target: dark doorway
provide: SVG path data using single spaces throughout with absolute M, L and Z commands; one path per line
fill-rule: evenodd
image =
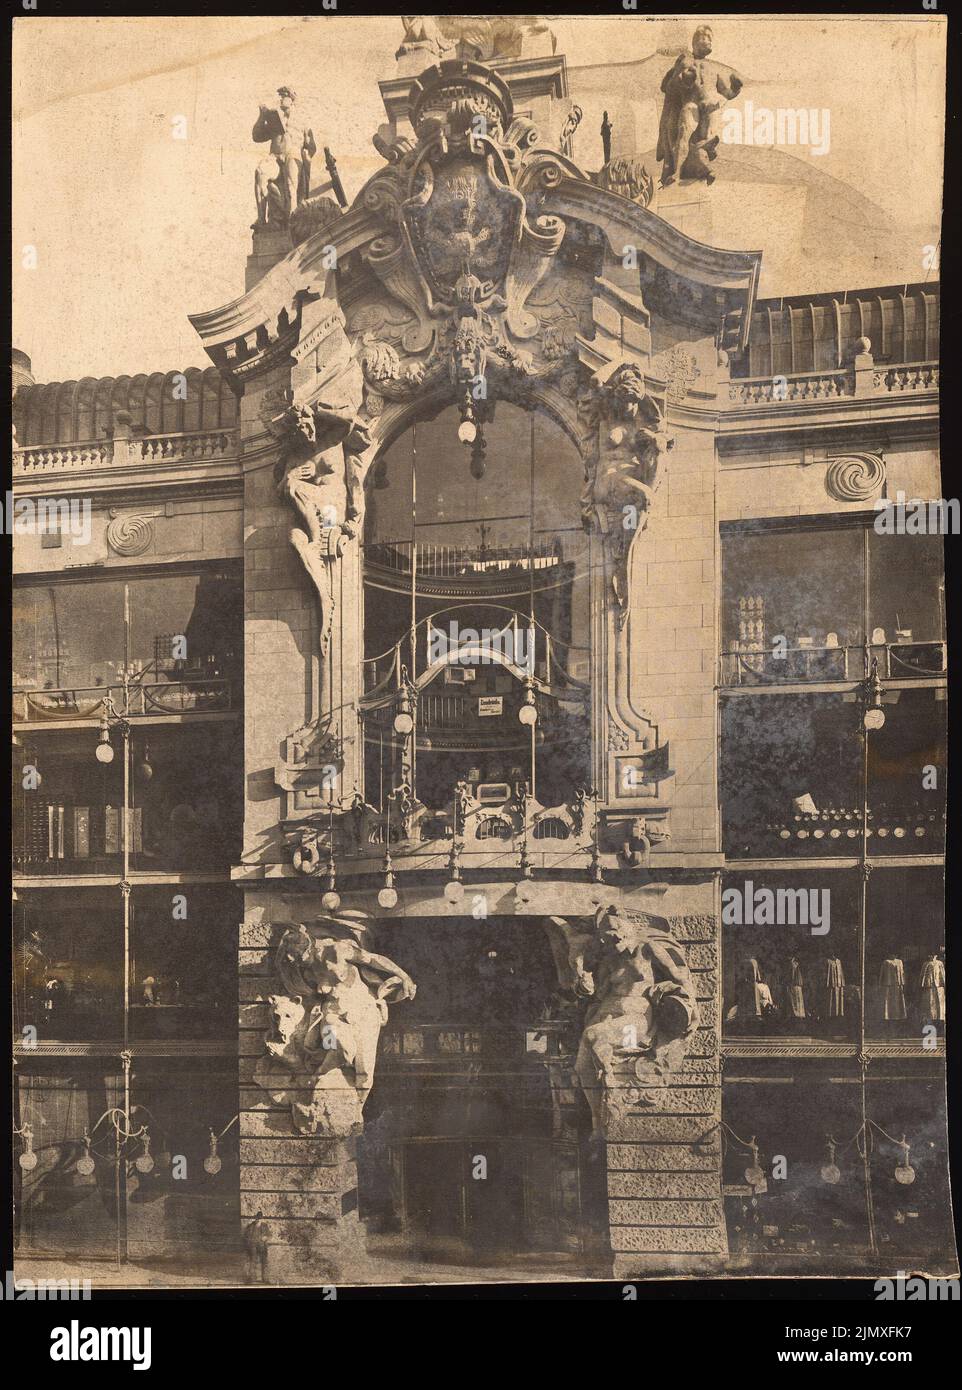
M 569 1074 L 578 1033 L 570 1007 L 561 1000 L 547 936 L 536 919 L 469 918 L 402 922 L 385 931 L 380 945 L 417 980 L 419 994 L 403 1014 L 396 1009 L 382 1037 L 376 1084 L 367 1108 L 359 1158 L 361 1205 L 375 1244 L 385 1241 L 417 1260 L 495 1266 L 547 1255 L 577 1259 L 585 1247 L 582 1219 L 583 1104 L 571 1087 Z

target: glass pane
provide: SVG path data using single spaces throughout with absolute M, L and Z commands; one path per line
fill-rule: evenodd
M 161 679 L 180 679 L 198 675 L 212 677 L 228 675 L 235 666 L 240 648 L 242 597 L 240 581 L 232 576 L 204 574 L 168 576 L 130 581 L 130 661 L 133 672 L 154 675 Z
M 134 869 L 176 870 L 229 864 L 240 851 L 242 782 L 233 774 L 237 731 L 231 726 L 216 724 L 203 727 L 135 727 L 131 739 L 129 848 Z M 13 863 L 27 875 L 117 873 L 122 861 L 124 830 L 123 744 L 119 734 L 112 735 L 113 760 L 103 763 L 94 756 L 98 745 L 96 729 L 80 731 L 52 731 L 25 745 L 25 759 L 38 768 L 42 780 L 34 791 L 19 786 L 14 798 Z
M 870 1037 L 881 1039 L 900 1037 L 921 1042 L 927 1025 L 934 1029 L 933 1037 L 944 1036 L 946 1011 L 944 951 L 944 887 L 942 869 L 879 869 L 869 878 L 866 953 L 866 1028 Z
M 943 538 L 937 535 L 880 535 L 872 531 L 869 540 L 869 607 L 873 641 L 896 644 L 891 654 L 890 675 L 894 678 L 944 670 L 941 648 L 922 645 L 942 642 L 944 635 Z
M 757 1138 L 761 1167 L 771 1173 L 772 1157 L 781 1153 L 788 1160 L 785 1176 L 773 1181 L 770 1175 L 764 1189 L 754 1192 L 744 1177 L 753 1160 L 741 1143 L 728 1142 L 724 1160 L 723 1177 L 730 1249 L 735 1262 L 749 1267 L 763 1256 L 778 1256 L 780 1272 L 824 1269 L 827 1253 L 833 1268 L 846 1268 L 845 1254 L 854 1259 L 868 1248 L 869 1238 L 863 1167 L 853 1145 L 838 1157 L 838 1182 L 825 1182 L 821 1171 L 828 1162 L 827 1136 L 836 1135 L 840 1145 L 848 1142 L 861 1125 L 859 1088 L 806 1074 L 804 1084 L 754 1081 L 725 1087 L 723 1094 L 723 1120 L 737 1136 Z M 804 1085 L 804 1105 L 798 1093 Z
M 131 846 L 133 867 L 140 870 L 204 868 L 229 864 L 240 851 L 242 784 L 234 774 L 237 731 L 226 725 L 211 725 L 202 729 L 191 727 L 136 729 L 131 746 L 131 784 L 133 812 Z
M 844 1040 L 852 1037 L 858 1029 L 860 980 L 857 941 L 860 908 L 858 878 L 855 871 L 821 871 L 782 873 L 757 871 L 727 874 L 723 882 L 722 918 L 724 1031 L 729 1037 L 785 1037 Z
M 85 894 L 82 899 L 76 895 L 46 890 L 32 894 L 15 921 L 15 1025 L 19 1039 L 24 1037 L 24 1028 L 36 1028 L 39 1041 L 60 1040 L 118 1039 L 122 1036 L 123 913 L 120 895 Z
M 863 536 L 860 529 L 839 531 L 775 532 L 729 535 L 723 539 L 723 651 L 729 655 L 725 684 L 856 678 L 863 672 L 846 669 L 845 647 L 860 647 L 863 640 Z
M 723 701 L 720 785 L 725 849 L 731 857 L 857 854 L 861 836 L 861 757 L 857 706 L 834 694 L 798 695 L 735 696 Z
M 169 1062 L 139 1059 L 131 1083 L 131 1117 L 136 1125 L 147 1125 L 154 1167 L 143 1175 L 132 1165 L 127 1192 L 127 1238 L 130 1257 L 141 1265 L 175 1253 L 197 1273 L 198 1283 L 221 1281 L 239 1282 L 242 1276 L 237 1233 L 240 1228 L 237 1125 L 229 1126 L 237 1108 L 237 1066 L 219 1058 L 208 1061 L 182 1059 Z M 219 1169 L 212 1173 L 204 1165 L 210 1154 L 210 1131 L 218 1138 Z M 133 1155 L 139 1152 L 138 1144 L 131 1145 Z
M 945 820 L 946 751 L 945 702 L 935 698 L 939 692 L 924 688 L 889 692 L 889 699 L 896 702 L 884 704 L 885 720 L 883 727 L 870 733 L 868 743 L 870 831 L 869 850 L 870 854 L 939 854 L 944 850 Z
M 944 1080 L 918 1077 L 912 1079 L 874 1080 L 870 1074 L 867 1085 L 868 1118 L 885 1133 L 880 1136 L 876 1130 L 870 1161 L 874 1214 L 879 1245 L 894 1266 L 910 1259 L 922 1261 L 926 1269 L 932 1266 L 933 1253 L 951 1246 L 951 1197 L 949 1193 Z M 908 1164 L 913 1174 L 911 1182 L 901 1180 L 896 1171 L 902 1167 L 902 1150 L 883 1136 L 905 1137 L 910 1146 Z M 922 1263 L 906 1267 L 923 1268 Z
M 124 647 L 123 583 L 114 581 L 91 582 L 20 588 L 15 591 L 14 616 L 14 688 L 36 691 L 95 687 L 117 682 L 123 667 Z
M 131 1036 L 135 1039 L 185 1039 L 193 1037 L 231 1036 L 236 1030 L 237 968 L 236 920 L 239 908 L 232 893 L 185 887 L 173 899 L 170 890 L 136 893 L 132 902 L 129 1002 Z
M 451 803 L 458 780 L 511 784 L 525 778 L 544 805 L 571 799 L 588 778 L 590 740 L 585 710 L 589 677 L 589 548 L 579 512 L 584 470 L 577 448 L 551 418 L 501 402 L 484 428 L 483 471 L 470 448 L 458 440 L 459 412 L 452 406 L 398 438 L 376 467 L 366 517 L 365 574 L 365 691 L 388 688 L 395 682 L 395 644 L 411 678 L 420 681 L 417 720 L 417 797 L 435 810 Z M 391 719 L 389 710 L 366 718 L 366 795 L 371 803 L 382 807 L 384 784 L 393 785 Z M 519 720 L 528 662 L 538 683 L 537 776 L 532 778 L 530 730 Z M 412 616 L 412 539 L 416 538 L 417 594 Z M 412 479 L 416 471 L 416 522 L 412 528 Z M 409 638 L 413 615 L 417 629 L 414 655 Z
M 58 1259 L 117 1256 L 116 1169 L 113 1159 L 113 1128 L 103 1117 L 108 1107 L 117 1103 L 122 1078 L 105 1074 L 104 1067 L 118 1064 L 72 1060 L 69 1074 L 25 1073 L 19 1068 L 17 1088 L 18 1123 L 33 1125 L 37 1166 L 25 1171 L 15 1167 L 21 1185 L 17 1203 L 17 1236 L 19 1253 L 55 1254 Z M 76 1162 L 84 1156 L 84 1130 L 91 1132 L 94 1172 L 81 1173 Z

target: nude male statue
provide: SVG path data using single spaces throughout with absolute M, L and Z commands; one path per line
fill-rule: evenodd
M 701 25 L 694 31 L 690 51 L 680 55 L 660 85 L 665 97 L 660 123 L 656 157 L 662 162 L 661 185 L 668 186 L 678 178 L 704 179 L 709 184 L 715 180 L 708 163 L 716 157 L 719 138 L 715 131 L 715 115 L 724 103 L 737 97 L 744 83 L 737 74 L 708 59 L 714 45 L 711 26 Z
M 261 105 L 251 134 L 255 143 L 270 143 L 270 154 L 259 163 L 255 172 L 256 228 L 263 228 L 272 223 L 287 223 L 293 210 L 308 196 L 310 185 L 310 165 L 317 148 L 312 130 L 302 125 L 294 110 L 296 95 L 289 87 L 283 86 L 277 92 L 279 100 L 277 107 Z

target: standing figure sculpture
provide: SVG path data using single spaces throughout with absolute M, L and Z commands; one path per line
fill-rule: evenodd
M 604 1136 L 612 1110 L 621 1109 L 628 1098 L 636 1098 L 642 1103 L 654 1101 L 652 1088 L 664 1085 L 670 1072 L 678 1068 L 686 1041 L 694 1031 L 699 1019 L 694 984 L 681 947 L 661 920 L 642 913 L 630 913 L 614 905 L 598 910 L 595 936 L 577 970 L 577 992 L 591 996 L 574 1070 L 591 1110 L 593 1136 Z M 639 1086 L 628 1084 L 617 1072 L 618 1063 L 629 1062 Z
M 289 410 L 286 419 L 287 440 L 278 465 L 278 491 L 300 513 L 301 525 L 291 529 L 290 539 L 314 585 L 319 601 L 321 653 L 327 653 L 335 604 L 335 570 L 346 543 L 357 535 L 361 517 L 363 481 L 360 458 L 371 445 L 367 430 L 350 400 L 342 404 L 332 405 L 319 402 Z
M 674 446 L 674 438 L 667 430 L 665 401 L 649 392 L 643 371 L 634 363 L 622 363 L 602 384 L 595 380 L 578 404 L 588 420 L 600 415 L 605 423 L 605 444 L 587 468 L 582 500 L 582 517 L 586 530 L 600 522 L 611 566 L 611 586 L 621 626 L 628 620 L 631 596 L 631 566 L 635 541 L 649 523 L 654 498 L 663 480 L 668 453 Z
M 254 228 L 288 224 L 292 213 L 301 201 L 307 198 L 310 188 L 310 164 L 318 149 L 311 129 L 302 125 L 294 110 L 296 95 L 289 87 L 283 86 L 276 92 L 279 99 L 277 107 L 262 105 L 251 135 L 255 143 L 270 143 L 270 154 L 259 163 L 255 172 L 255 195 L 257 218 Z
M 270 996 L 271 1026 L 266 1039 L 266 1053 L 255 1067 L 255 1080 L 276 1099 L 290 1104 L 293 1123 L 299 1133 L 345 1137 L 361 1129 L 363 1107 L 372 1089 L 380 1030 L 388 1017 L 388 1004 L 414 998 L 416 986 L 407 973 L 387 957 L 365 950 L 357 939 L 357 924 L 333 918 L 319 926 L 342 933 L 315 936 L 304 924 L 286 929 L 275 956 L 275 970 L 284 993 Z
M 611 144 L 612 126 L 608 116 L 607 110 L 604 110 L 600 130 L 603 148 L 603 158 L 605 166 L 609 163 L 611 158 Z
M 734 99 L 742 89 L 742 79 L 732 71 L 708 59 L 713 43 L 712 29 L 702 24 L 694 33 L 690 50 L 680 55 L 662 81 L 661 88 L 665 98 L 660 122 L 656 158 L 662 162 L 661 185 L 668 186 L 678 178 L 703 179 L 710 185 L 715 178 L 709 163 L 716 158 L 719 136 L 715 131 L 715 115 L 725 101 Z

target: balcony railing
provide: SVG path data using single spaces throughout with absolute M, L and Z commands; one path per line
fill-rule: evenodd
M 15 723 L 96 719 L 102 715 L 108 695 L 113 703 L 114 713 L 121 716 L 173 715 L 230 711 L 233 706 L 233 682 L 228 678 L 208 678 L 198 677 L 178 680 L 122 683 L 100 686 L 65 689 L 23 690 L 15 692 L 13 698 L 13 715 Z
M 446 578 L 481 578 L 509 571 L 550 570 L 564 561 L 560 537 L 535 539 L 533 545 L 499 546 L 435 544 L 418 541 L 416 561 L 419 575 Z M 365 545 L 365 563 L 399 574 L 411 574 L 413 544 L 409 540 Z
M 880 677 L 890 680 L 934 677 L 946 671 L 946 643 L 939 641 L 923 642 L 875 644 L 866 649 L 863 645 L 837 646 L 802 646 L 770 648 L 730 648 L 721 654 L 721 685 L 728 688 L 763 685 L 832 682 L 850 682 L 864 679 L 869 673 L 872 658 L 878 659 Z
M 132 468 L 145 464 L 177 462 L 213 462 L 231 458 L 237 453 L 237 434 L 231 430 L 214 430 L 107 440 L 99 440 L 60 444 L 39 445 L 13 450 L 13 478 L 34 477 L 115 467 Z
M 918 364 L 877 369 L 874 373 L 873 382 L 877 390 L 892 393 L 939 389 L 940 380 L 939 367 L 936 362 Z
M 855 395 L 852 375 L 843 371 L 795 374 L 780 379 L 776 376 L 735 379 L 730 382 L 729 396 L 731 404 L 740 405 L 775 404 L 808 400 L 821 400 Z
M 774 374 L 761 377 L 732 378 L 729 385 L 729 402 L 731 406 L 777 405 L 842 398 L 898 394 L 939 390 L 939 367 L 937 362 L 898 364 L 893 366 L 873 365 L 870 358 L 865 369 L 845 368 L 815 372 Z

